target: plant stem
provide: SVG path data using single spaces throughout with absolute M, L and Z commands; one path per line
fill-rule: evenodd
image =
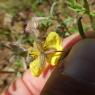
M 86 9 L 86 13 L 89 17 L 91 26 L 95 32 L 95 26 L 94 25 L 95 23 L 92 16 L 90 14 L 90 8 L 87 0 L 84 0 L 84 8 Z
M 78 20 L 78 27 L 80 35 L 83 39 L 86 38 L 83 28 L 82 23 L 81 21 L 82 17 L 79 17 Z
M 50 51 L 46 51 L 45 54 L 48 54 L 56 52 L 63 52 L 65 51 L 57 50 L 48 50 Z
M 87 0 L 84 0 L 84 8 L 86 9 L 86 13 L 89 14 L 90 12 L 90 10 L 89 5 Z

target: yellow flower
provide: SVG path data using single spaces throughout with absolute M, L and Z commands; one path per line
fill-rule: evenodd
M 38 48 L 39 46 L 37 48 L 37 44 L 35 45 L 34 43 L 34 47 L 29 49 L 29 54 L 31 54 L 31 56 L 35 58 L 30 64 L 30 68 L 32 75 L 37 76 L 39 76 L 43 70 L 45 66 L 45 62 L 46 62 L 51 65 L 54 66 L 57 64 L 62 52 L 55 52 L 58 51 L 62 51 L 63 50 L 62 45 L 62 40 L 56 32 L 50 32 L 47 37 L 45 43 L 43 45 L 42 50 Z

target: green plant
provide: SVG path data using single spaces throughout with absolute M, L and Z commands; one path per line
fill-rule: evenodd
M 87 0 L 80 0 L 80 3 L 75 0 L 68 0 L 67 3 L 70 9 L 71 9 L 76 12 L 77 12 L 78 15 L 84 15 L 84 14 L 88 15 L 91 23 L 91 25 L 94 31 L 95 31 L 95 24 L 94 19 L 95 15 L 95 11 L 91 11 L 90 8 L 90 7 Z

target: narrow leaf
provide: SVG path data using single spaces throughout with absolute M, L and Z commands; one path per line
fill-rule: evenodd
M 78 22 L 78 27 L 80 35 L 83 39 L 86 38 L 83 28 L 82 23 L 81 21 L 82 17 L 79 17 Z

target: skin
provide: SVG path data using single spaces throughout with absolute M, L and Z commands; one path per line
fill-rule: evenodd
M 61 94 L 57 93 L 58 91 L 59 88 L 59 92 L 61 92 L 60 90 L 62 87 L 62 85 L 59 84 L 62 84 L 62 83 L 65 84 L 65 87 L 63 84 L 63 87 L 64 88 L 66 87 L 67 84 L 67 86 L 67 88 L 69 88 L 68 81 L 71 85 L 71 88 L 70 88 L 71 89 L 65 89 L 65 92 L 68 92 L 73 91 L 73 92 L 70 93 L 73 93 L 73 94 L 64 94 L 64 95 L 74 95 L 74 92 L 76 87 L 77 85 L 80 89 L 81 85 L 80 84 L 82 83 L 78 82 L 76 82 L 80 80 L 76 80 L 75 77 L 69 76 L 66 72 L 65 76 L 61 75 L 60 75 L 63 70 L 63 69 L 65 65 L 65 68 L 68 67 L 69 64 L 65 64 L 64 66 L 62 65 L 60 64 L 57 68 L 53 69 L 50 69 L 44 77 L 44 73 L 40 74 L 42 75 L 38 77 L 37 78 L 32 76 L 30 72 L 30 71 L 27 70 L 23 75 L 21 78 L 19 78 L 10 85 L 8 89 L 1 94 L 2 95 L 41 95 L 39 94 L 43 95 L 47 95 L 46 93 L 47 91 L 47 88 L 49 88 L 48 90 L 52 91 L 57 91 L 56 93 L 54 92 L 54 94 L 50 94 L 52 93 L 50 91 L 48 95 L 59 95 L 63 95 L 63 94 Z M 78 33 L 72 35 L 71 36 L 64 39 L 63 42 L 62 47 L 63 45 L 64 51 L 64 55 L 68 56 L 67 55 L 68 51 L 71 50 L 71 49 L 77 42 L 81 40 L 81 38 Z M 92 31 L 88 32 L 87 31 L 86 36 L 90 38 L 94 38 L 94 32 L 90 32 Z M 75 94 L 75 95 L 95 95 L 95 94 L 91 94 L 93 92 L 93 91 L 88 92 L 91 93 L 89 94 Z M 82 87 L 85 88 L 87 89 L 81 89 L 85 91 L 88 89 L 85 87 L 89 87 L 85 85 L 84 84 L 83 82 Z M 92 86 L 90 89 L 94 89 Z M 56 88 L 56 89 L 52 87 L 56 87 L 58 88 Z M 74 86 L 73 88 L 72 86 L 73 84 Z M 57 85 L 59 85 L 58 87 L 56 86 Z M 59 81 L 54 81 L 57 80 Z M 55 84 L 56 84 L 55 86 L 54 84 Z M 64 81 L 65 79 L 65 82 Z
M 69 53 L 63 60 L 64 60 L 63 63 L 62 63 L 54 70 L 44 87 L 41 93 L 41 95 L 95 95 L 95 57 L 94 59 L 95 55 L 95 41 L 94 37 L 93 39 L 89 38 L 91 39 L 85 39 L 80 41 L 72 47 L 72 48 Z M 67 65 L 64 65 L 65 64 Z

